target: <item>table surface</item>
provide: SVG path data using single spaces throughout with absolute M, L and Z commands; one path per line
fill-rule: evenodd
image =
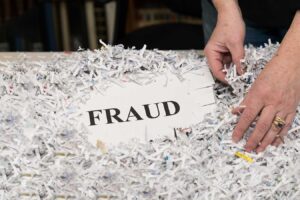
M 15 59 L 15 57 L 20 55 L 23 54 L 27 56 L 29 58 L 33 60 L 45 60 L 49 59 L 49 56 L 55 54 L 62 54 L 67 56 L 71 54 L 71 52 L 1 52 L 0 55 L 0 60 L 2 61 L 7 60 L 11 60 Z
M 0 52 L 0 60 L 2 61 L 7 60 L 11 60 L 15 59 L 15 57 L 19 55 L 24 54 L 29 58 L 35 60 L 45 60 L 49 59 L 49 56 L 53 54 L 58 54 L 56 53 L 62 54 L 67 56 L 71 54 L 73 52 Z M 180 50 L 178 51 L 174 50 L 177 52 L 181 52 L 196 51 L 194 50 Z M 202 55 L 204 55 L 203 50 L 201 50 L 198 52 Z

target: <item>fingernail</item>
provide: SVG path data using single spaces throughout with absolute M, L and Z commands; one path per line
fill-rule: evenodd
M 244 72 L 244 71 L 241 67 L 241 76 Z
M 240 140 L 236 137 L 232 137 L 232 141 L 235 143 L 238 143 L 239 141 Z
M 263 149 L 261 148 L 257 148 L 256 152 L 259 153 L 263 151 Z
M 249 153 L 253 150 L 252 149 L 248 147 L 245 147 L 245 151 Z

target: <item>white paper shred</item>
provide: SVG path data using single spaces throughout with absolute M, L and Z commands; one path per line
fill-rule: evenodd
M 154 80 L 157 73 L 169 70 L 180 78 L 181 74 L 191 70 L 207 66 L 206 61 L 195 52 L 183 53 L 169 51 L 125 49 L 121 46 L 113 46 L 105 45 L 101 50 L 76 52 L 68 56 L 55 54 L 46 61 L 33 61 L 21 54 L 13 61 L 0 61 L 0 199 L 14 200 L 27 199 L 85 199 L 89 200 L 104 199 L 205 199 L 300 199 L 300 140 L 297 133 L 300 128 L 300 114 L 296 116 L 294 123 L 285 144 L 278 148 L 270 147 L 262 154 L 246 154 L 255 160 L 251 164 L 240 158 L 234 156 L 235 152 L 242 151 L 245 139 L 238 144 L 231 143 L 231 135 L 238 118 L 230 113 L 232 107 L 239 104 L 263 67 L 272 57 L 279 45 L 270 43 L 260 48 L 248 47 L 243 63 L 246 73 L 238 77 L 233 66 L 227 70 L 227 79 L 233 87 L 226 87 L 217 83 L 215 90 L 218 105 L 215 111 L 207 115 L 203 121 L 193 125 L 185 135 L 179 130 L 176 138 L 161 138 L 145 144 L 135 140 L 129 143 L 103 149 L 104 144 L 98 145 L 99 149 L 88 143 L 86 128 L 77 123 L 79 105 L 83 104 L 89 99 L 91 91 L 104 92 L 112 84 L 122 85 L 122 81 L 133 81 L 140 84 L 145 84 Z

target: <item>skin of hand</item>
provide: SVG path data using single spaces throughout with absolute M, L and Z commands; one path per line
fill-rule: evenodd
M 232 136 L 233 141 L 237 142 L 242 138 L 252 122 L 256 121 L 256 126 L 254 131 L 249 138 L 244 148 L 249 152 L 255 150 L 258 152 L 264 151 L 267 146 L 271 144 L 277 146 L 282 142 L 282 137 L 286 135 L 293 121 L 300 98 L 300 36 L 300 11 L 298 11 L 295 16 L 294 20 L 277 53 L 271 61 L 267 64 L 265 68 L 259 76 L 244 99 L 240 107 L 233 110 L 233 113 L 241 113 L 241 116 Z M 238 5 L 237 0 L 213 0 L 214 4 L 218 12 L 218 20 L 214 31 L 204 51 L 212 72 L 216 78 L 225 83 L 225 74 L 223 71 L 224 65 L 233 61 L 237 66 L 238 74 L 242 73 L 239 60 L 243 58 L 244 54 L 243 44 L 245 36 L 245 26 Z M 272 124 L 276 116 L 282 118 L 286 123 L 282 129 L 277 128 Z
M 216 78 L 224 83 L 227 83 L 225 79 L 224 65 L 232 63 L 236 64 L 238 74 L 242 74 L 242 70 L 241 68 L 240 61 L 244 56 L 245 25 L 242 16 L 237 0 L 214 0 L 213 2 L 218 12 L 218 18 L 216 26 L 204 50 L 204 53 L 207 58 L 210 68 L 213 74 Z
M 245 146 L 246 151 L 250 152 L 254 150 L 258 153 L 264 151 L 267 146 L 271 144 L 277 146 L 282 142 L 281 137 L 286 136 L 293 121 L 300 98 L 300 16 L 300 11 L 297 11 L 292 24 L 281 45 L 277 53 L 266 66 L 250 89 L 248 93 L 241 104 L 243 108 L 239 121 L 234 130 L 232 138 L 237 143 L 243 136 L 245 132 L 253 121 L 256 121 L 256 125 L 254 131 L 249 138 Z M 277 116 L 285 120 L 286 124 L 282 129 L 276 128 L 273 124 L 273 120 Z M 235 108 L 232 113 L 238 113 L 241 109 Z M 276 136 L 280 134 L 280 138 Z

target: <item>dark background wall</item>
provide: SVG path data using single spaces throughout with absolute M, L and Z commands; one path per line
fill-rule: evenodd
M 199 35 L 200 41 L 202 36 L 201 29 L 201 4 L 199 0 L 192 0 L 188 1 L 180 0 L 117 0 L 113 1 L 109 0 L 0 0 L 0 51 L 72 51 L 76 50 L 80 47 L 85 48 L 93 48 L 98 47 L 97 41 L 101 39 L 106 42 L 117 44 L 118 43 L 123 43 L 128 46 L 140 46 L 144 43 L 147 43 L 149 47 L 165 49 L 176 49 L 176 41 L 180 36 L 183 41 L 186 37 L 191 39 L 189 34 L 194 31 L 195 36 Z M 189 47 L 189 45 L 178 45 L 178 49 L 184 49 Z M 200 42 L 197 46 L 192 46 L 189 48 L 201 48 Z M 113 28 L 113 32 L 109 31 Z

